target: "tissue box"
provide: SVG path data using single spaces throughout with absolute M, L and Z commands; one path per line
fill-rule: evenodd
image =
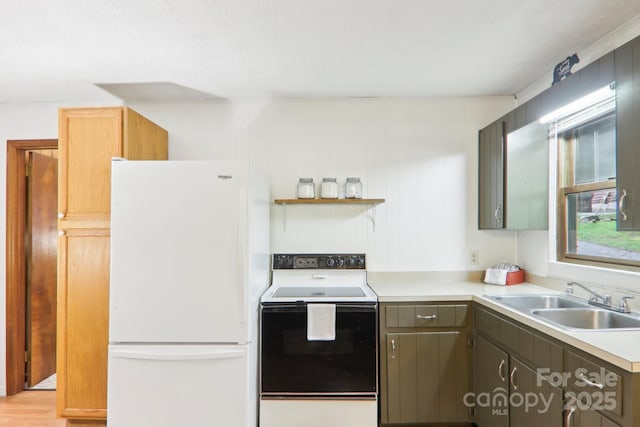
M 485 283 L 500 285 L 512 285 L 522 283 L 524 280 L 524 270 L 520 270 L 511 272 L 504 270 L 490 268 L 486 270 L 484 279 Z

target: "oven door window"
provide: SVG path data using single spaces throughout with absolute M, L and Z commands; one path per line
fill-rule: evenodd
M 377 311 L 375 305 L 344 305 L 336 305 L 336 339 L 332 341 L 307 341 L 307 314 L 306 305 L 276 306 L 265 306 L 262 311 L 261 336 L 261 387 L 263 393 L 274 394 L 369 394 L 377 392 Z

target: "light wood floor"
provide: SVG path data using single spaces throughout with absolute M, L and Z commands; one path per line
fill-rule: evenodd
M 0 397 L 0 427 L 64 427 L 66 424 L 64 419 L 56 419 L 56 391 L 41 391 L 29 390 L 7 397 Z

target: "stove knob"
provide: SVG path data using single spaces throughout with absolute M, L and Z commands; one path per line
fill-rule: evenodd
M 327 267 L 334 267 L 336 262 L 334 258 L 329 257 L 328 259 L 327 257 L 326 263 Z
M 337 259 L 337 267 L 343 267 L 344 265 L 344 259 L 341 257 Z
M 347 260 L 347 266 L 350 267 L 355 267 L 356 263 L 356 259 L 352 257 L 349 257 Z
M 365 259 L 362 257 L 358 257 L 358 266 L 360 267 L 364 267 L 365 265 Z
M 274 268 L 281 269 L 285 269 L 292 268 L 293 266 L 293 262 L 292 258 L 286 255 L 282 255 L 284 256 L 278 256 L 274 258 Z

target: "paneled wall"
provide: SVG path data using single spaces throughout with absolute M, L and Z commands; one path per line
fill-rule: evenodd
M 477 131 L 489 121 L 491 116 L 514 107 L 511 97 L 482 98 L 390 99 L 338 99 L 238 100 L 233 102 L 182 106 L 172 105 L 131 105 L 170 130 L 169 156 L 173 159 L 250 159 L 263 170 L 271 185 L 272 198 L 293 198 L 298 177 L 312 177 L 318 184 L 323 177 L 336 177 L 342 184 L 346 177 L 354 176 L 362 178 L 365 197 L 387 199 L 374 210 L 363 206 L 287 206 L 286 211 L 280 206 L 273 205 L 271 211 L 271 247 L 273 252 L 321 252 L 325 251 L 366 252 L 369 258 L 369 269 L 377 271 L 474 270 L 502 260 L 514 261 L 514 241 L 512 232 L 477 232 Z M 470 249 L 480 250 L 480 266 L 469 265 Z
M 477 232 L 477 131 L 494 118 L 514 107 L 512 97 L 488 97 L 484 98 L 287 100 L 252 99 L 188 104 L 129 104 L 132 108 L 169 130 L 170 159 L 249 159 L 262 169 L 271 186 L 272 198 L 294 197 L 298 177 L 336 177 L 342 183 L 347 176 L 358 176 L 363 180 L 365 197 L 385 198 L 386 202 L 375 209 L 375 232 L 371 217 L 374 212 L 363 207 L 313 206 L 288 206 L 285 231 L 282 207 L 271 207 L 271 252 L 359 251 L 368 253 L 371 271 L 477 270 L 502 260 L 513 261 L 515 244 L 512 232 Z M 35 104 L 31 105 L 0 105 L 0 140 L 54 138 L 57 134 L 57 111 L 60 104 Z M 5 395 L 5 287 L 3 279 L 0 283 L 0 395 Z M 0 150 L 0 222 L 5 224 L 6 150 Z M 480 262 L 478 266 L 469 265 L 468 252 L 472 249 L 479 250 Z M 0 246 L 0 277 L 5 277 L 5 247 Z M 106 105 L 102 101 L 77 103 L 71 106 Z M 3 226 L 0 230 L 0 241 L 6 240 Z

